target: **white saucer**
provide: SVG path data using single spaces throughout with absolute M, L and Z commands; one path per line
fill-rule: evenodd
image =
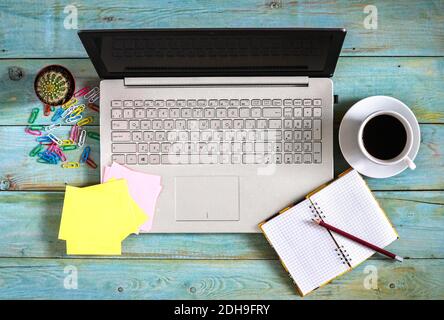
M 398 174 L 408 168 L 407 164 L 403 162 L 391 165 L 382 165 L 375 163 L 364 156 L 358 145 L 358 133 L 359 127 L 363 120 L 371 114 L 378 111 L 389 110 L 397 112 L 404 116 L 411 125 L 413 132 L 413 144 L 409 156 L 410 159 L 414 160 L 418 152 L 420 143 L 420 129 L 416 118 L 411 110 L 402 102 L 394 98 L 386 96 L 373 96 L 359 101 L 348 110 L 341 122 L 339 133 L 339 142 L 340 148 L 345 159 L 350 165 L 360 173 L 366 176 L 374 178 L 387 178 Z

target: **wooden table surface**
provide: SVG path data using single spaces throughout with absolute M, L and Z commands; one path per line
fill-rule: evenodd
M 99 80 L 74 30 L 64 28 L 65 8 L 71 1 L 41 1 L 5 0 L 0 5 L 0 298 L 159 299 L 299 299 L 295 289 L 262 234 L 152 234 L 133 236 L 124 241 L 122 257 L 66 257 L 64 242 L 57 239 L 60 216 L 65 184 L 84 186 L 99 183 L 99 171 L 85 167 L 75 170 L 65 170 L 59 167 L 37 163 L 28 153 L 36 143 L 24 131 L 31 108 L 41 107 L 33 91 L 33 80 L 39 69 L 48 64 L 62 64 L 72 71 L 79 85 L 97 85 Z M 348 32 L 333 80 L 341 102 L 335 106 L 336 131 L 343 114 L 355 102 L 370 95 L 387 95 L 397 97 L 411 107 L 420 122 L 422 138 L 415 171 L 408 170 L 393 178 L 367 181 L 400 234 L 400 239 L 390 246 L 393 251 L 408 258 L 402 263 L 395 263 L 376 255 L 364 264 L 303 299 L 444 299 L 444 23 L 444 1 L 342 1 L 321 0 L 314 2 L 277 0 L 171 1 L 110 0 L 94 1 L 73 1 L 78 10 L 78 28 L 261 27 L 346 27 Z M 364 7 L 370 3 L 378 9 L 378 28 L 370 31 L 364 27 Z M 78 289 L 68 290 L 64 288 L 66 266 L 75 266 L 78 271 Z M 335 142 L 335 172 L 339 172 L 347 167 Z M 377 288 L 367 288 L 364 284 L 368 272 L 377 270 Z M 93 157 L 99 160 L 99 143 L 92 143 Z M 49 117 L 38 117 L 38 124 L 50 124 Z M 97 121 L 88 129 L 98 131 Z

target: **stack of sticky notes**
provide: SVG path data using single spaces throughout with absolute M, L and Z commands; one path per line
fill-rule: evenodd
M 154 217 L 155 205 L 162 188 L 161 185 L 161 177 L 157 175 L 153 175 L 140 172 L 129 169 L 115 162 L 111 166 L 104 167 L 103 178 L 103 182 L 109 181 L 111 179 L 125 179 L 128 183 L 129 192 L 131 196 L 137 204 L 149 218 L 145 222 L 140 228 L 140 231 L 147 232 L 151 229 Z
M 137 234 L 141 230 L 147 231 L 151 227 L 155 204 L 157 198 L 160 192 L 160 177 L 135 172 L 119 165 L 114 165 L 106 169 L 107 174 L 102 184 L 82 188 L 67 186 L 66 190 L 59 233 L 59 239 L 66 240 L 67 254 L 77 255 L 121 255 L 121 242 L 129 235 L 133 233 Z M 138 191 L 136 186 L 140 187 Z

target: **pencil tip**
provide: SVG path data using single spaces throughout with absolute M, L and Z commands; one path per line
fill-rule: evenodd
M 317 224 L 320 224 L 320 220 L 318 219 L 313 219 L 311 220 Z
M 396 254 L 395 259 L 401 262 L 403 262 L 403 258 L 399 256 L 397 256 Z

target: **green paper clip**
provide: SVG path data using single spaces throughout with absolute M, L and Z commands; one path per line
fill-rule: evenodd
M 95 132 L 88 132 L 87 135 L 89 137 L 96 140 L 100 140 L 100 134 Z
M 38 115 L 39 111 L 39 109 L 37 108 L 33 108 L 31 112 L 30 116 L 28 120 L 29 125 L 30 124 L 34 123 Z

